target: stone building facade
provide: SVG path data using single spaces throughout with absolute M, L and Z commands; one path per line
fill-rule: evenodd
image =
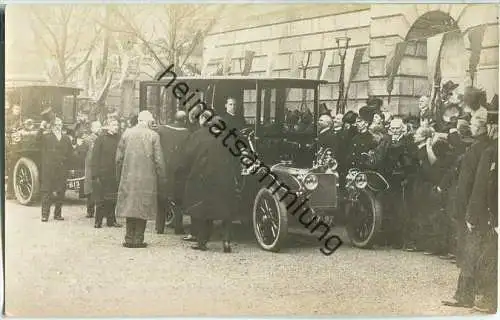
M 318 73 L 321 51 L 333 50 L 333 57 L 324 76 L 328 83 L 321 88 L 321 100 L 331 108 L 335 106 L 339 89 L 340 59 L 336 43 L 336 37 L 346 36 L 350 38 L 348 51 L 366 47 L 358 71 L 350 83 L 347 99 L 347 109 L 358 109 L 370 95 L 383 98 L 385 107 L 394 113 L 405 114 L 417 113 L 417 97 L 425 94 L 429 95 L 432 87 L 432 75 L 429 56 L 428 39 L 443 34 L 440 61 L 442 84 L 449 79 L 460 85 L 458 91 L 471 84 L 486 89 L 489 101 L 498 91 L 498 6 L 493 4 L 358 4 L 354 5 L 336 4 L 301 4 L 259 5 L 252 4 L 234 6 L 205 39 L 204 46 L 204 59 L 209 59 L 208 66 L 213 68 L 225 58 L 230 58 L 231 74 L 240 74 L 241 61 L 247 49 L 255 52 L 250 74 L 265 76 L 269 63 L 269 57 L 276 57 L 272 65 L 271 76 L 276 77 L 300 76 L 292 73 L 296 53 L 312 51 L 307 71 L 307 78 L 316 78 Z M 394 80 L 390 100 L 387 85 L 386 65 L 397 44 L 404 41 L 408 41 Z M 479 59 L 475 71 L 469 72 L 469 57 L 478 50 L 470 42 L 470 32 L 481 25 L 483 30 Z

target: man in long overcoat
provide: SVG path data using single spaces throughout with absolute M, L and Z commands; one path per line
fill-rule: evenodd
M 84 193 L 87 198 L 87 218 L 91 218 L 94 216 L 96 204 L 92 196 L 92 180 L 91 163 L 92 155 L 94 144 L 101 131 L 101 124 L 98 120 L 91 123 L 91 130 L 90 134 L 86 136 L 84 143 L 87 149 L 85 157 L 85 170 Z
M 493 139 L 490 145 L 482 154 L 477 170 L 474 185 L 466 213 L 466 224 L 468 225 L 470 233 L 481 239 L 481 246 L 476 249 L 480 254 L 476 267 L 477 285 L 476 298 L 474 302 L 474 309 L 484 312 L 496 313 L 497 305 L 497 288 L 498 284 L 497 280 L 498 248 L 498 235 L 496 231 L 498 228 L 498 170 L 497 166 L 498 160 L 498 111 L 492 113 L 489 137 Z
M 91 161 L 91 165 L 93 192 L 92 197 L 97 205 L 95 220 L 95 228 L 101 228 L 104 216 L 108 227 L 122 227 L 116 221 L 115 214 L 115 210 L 118 187 L 118 179 L 116 175 L 116 153 L 120 137 L 118 133 L 119 129 L 119 124 L 117 119 L 112 119 L 107 122 L 105 130 L 102 134 L 98 136 L 94 143 Z
M 472 136 L 477 140 L 466 152 L 461 162 L 460 171 L 458 181 L 456 204 L 457 236 L 457 265 L 461 270 L 455 294 L 452 300 L 448 301 L 443 301 L 443 304 L 450 306 L 463 307 L 472 307 L 474 302 L 476 281 L 474 269 L 478 258 L 478 248 L 481 243 L 481 239 L 472 233 L 468 232 L 468 227 L 466 223 L 466 213 L 475 179 L 477 169 L 482 153 L 489 146 L 489 141 L 486 130 L 486 119 L 479 116 L 474 116 L 471 120 L 471 128 Z
M 409 180 L 407 196 L 409 200 L 408 211 L 411 215 L 406 221 L 404 230 L 405 238 L 405 250 L 410 252 L 421 251 L 425 246 L 426 239 L 423 235 L 423 229 L 425 218 L 427 214 L 426 203 L 423 199 L 427 199 L 432 184 L 430 182 L 431 162 L 429 152 L 431 141 L 435 130 L 430 127 L 420 126 L 414 134 L 414 141 L 416 148 L 416 156 L 418 164 L 417 169 L 414 173 L 409 176 Z
M 56 117 L 50 131 L 45 129 L 46 123 L 42 122 L 38 137 L 41 147 L 41 187 L 40 187 L 42 202 L 42 222 L 48 221 L 51 205 L 55 203 L 54 216 L 54 220 L 65 220 L 62 216 L 62 204 L 66 189 L 66 182 L 69 163 L 72 157 L 73 149 L 70 138 L 66 135 L 62 133 L 63 121 Z
M 408 236 L 410 231 L 404 229 L 410 225 L 411 215 L 409 212 L 409 187 L 410 177 L 417 171 L 418 161 L 418 150 L 416 145 L 413 140 L 413 136 L 406 133 L 404 120 L 396 116 L 391 122 L 389 128 L 389 135 L 385 135 L 380 141 L 376 151 L 377 171 L 383 174 L 390 184 L 390 189 L 384 196 L 385 219 L 386 225 L 383 224 L 385 230 L 387 243 L 396 249 L 401 249 L 407 243 L 412 242 Z
M 221 118 L 215 117 L 211 119 L 210 114 L 205 112 L 201 115 L 200 120 L 203 126 L 191 136 L 185 150 L 186 157 L 181 170 L 187 172 L 184 201 L 186 211 L 191 217 L 198 244 L 192 247 L 192 249 L 205 251 L 211 234 L 213 220 L 222 220 L 224 252 L 231 252 L 230 243 L 230 229 L 232 221 L 233 211 L 237 209 L 236 194 L 236 177 L 239 167 L 239 162 L 222 143 L 222 137 L 215 137 L 221 133 L 220 127 Z
M 160 126 L 158 132 L 160 136 L 160 141 L 162 148 L 165 164 L 167 181 L 166 189 L 159 192 L 166 194 L 166 201 L 160 201 L 160 208 L 158 212 L 156 223 L 156 229 L 157 233 L 162 234 L 164 230 L 167 211 L 173 200 L 174 207 L 169 209 L 175 210 L 175 219 L 174 224 L 175 230 L 175 234 L 184 234 L 183 228 L 182 199 L 182 181 L 184 178 L 179 173 L 178 169 L 183 160 L 184 148 L 190 133 L 186 126 L 187 114 L 183 111 L 178 111 L 175 116 L 175 122 L 171 125 Z
M 116 216 L 126 218 L 126 232 L 124 246 L 130 248 L 143 248 L 148 245 L 143 241 L 147 220 L 155 220 L 158 209 L 158 191 L 165 183 L 165 170 L 159 135 L 149 127 L 154 120 L 152 114 L 148 111 L 140 111 L 138 118 L 138 124 L 124 132 L 119 143 L 116 155 L 117 169 L 120 179 L 116 209 Z

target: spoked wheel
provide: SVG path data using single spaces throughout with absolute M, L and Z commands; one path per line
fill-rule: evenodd
M 267 189 L 261 189 L 256 196 L 253 209 L 253 227 L 256 238 L 259 244 L 264 250 L 276 252 L 279 251 L 287 236 L 288 230 L 288 223 L 287 210 L 285 206 L 276 195 L 274 195 Z
M 371 191 L 365 189 L 360 191 L 357 201 L 349 204 L 347 208 L 347 220 L 348 218 L 347 228 L 348 234 L 354 246 L 361 248 L 370 248 L 374 245 L 378 235 L 380 233 L 382 222 L 382 207 L 380 201 Z
M 38 195 L 40 186 L 39 183 L 39 173 L 38 169 L 36 165 L 31 159 L 25 158 L 20 158 L 16 163 L 13 174 L 13 185 L 14 191 L 16 198 L 20 204 L 25 205 L 29 205 L 33 203 Z

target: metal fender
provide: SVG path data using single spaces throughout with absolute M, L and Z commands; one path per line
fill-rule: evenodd
M 372 191 L 376 192 L 385 191 L 389 189 L 390 185 L 388 181 L 380 173 L 373 171 L 365 171 L 363 172 L 367 177 L 368 186 Z

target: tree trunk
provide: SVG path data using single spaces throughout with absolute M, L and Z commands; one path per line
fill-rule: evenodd
M 102 75 L 104 75 L 104 72 L 107 66 L 107 64 L 109 53 L 110 33 L 110 29 L 105 29 L 104 39 L 103 46 L 103 50 L 101 60 L 102 58 L 100 73 Z M 105 10 L 105 21 L 106 25 L 108 25 L 110 20 L 110 9 L 108 5 L 106 5 Z

